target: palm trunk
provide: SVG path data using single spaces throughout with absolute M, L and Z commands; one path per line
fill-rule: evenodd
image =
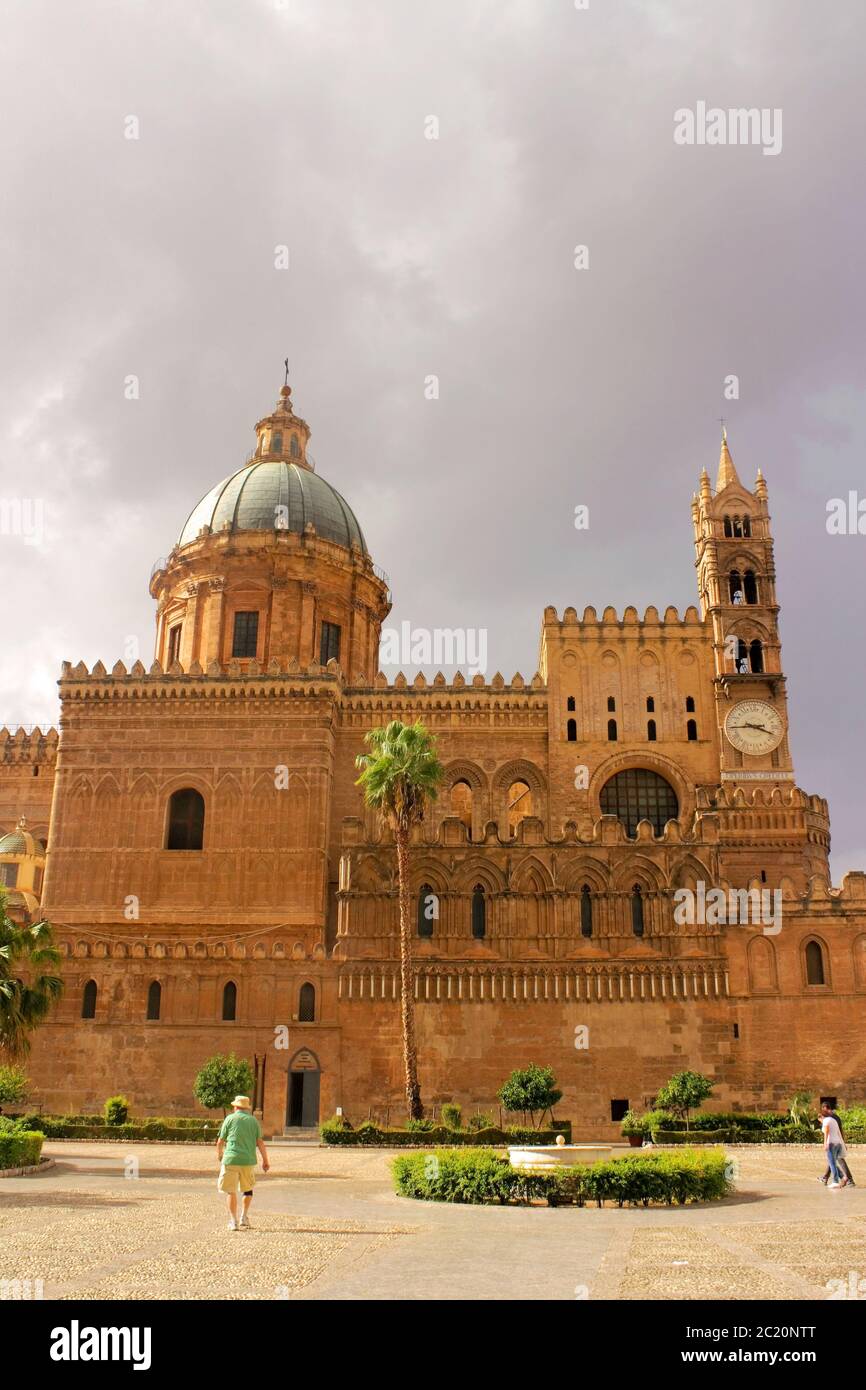
M 395 828 L 398 868 L 400 932 L 401 998 L 401 1018 L 405 1080 L 408 1114 L 411 1119 L 422 1119 L 424 1114 L 418 1078 L 414 1010 L 414 982 L 411 947 L 411 907 L 409 890 L 408 833 L 405 829 Z

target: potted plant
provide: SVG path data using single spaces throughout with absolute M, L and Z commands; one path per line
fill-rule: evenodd
M 628 1110 L 622 1120 L 621 1125 L 621 1133 L 623 1137 L 628 1139 L 631 1147 L 640 1147 L 647 1132 L 647 1123 L 645 1117 L 632 1110 Z

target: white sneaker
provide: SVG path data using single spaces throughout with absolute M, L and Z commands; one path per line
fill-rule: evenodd
M 831 1181 L 827 1183 L 828 1190 L 836 1190 L 840 1188 L 840 1182 Z
M 240 1219 L 238 1225 L 238 1229 L 250 1229 L 250 1223 L 248 1217 L 244 1214 Z
M 238 1231 L 238 1225 L 234 1217 L 229 1218 L 227 1225 L 229 1231 Z

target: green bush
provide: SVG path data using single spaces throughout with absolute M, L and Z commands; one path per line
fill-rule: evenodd
M 48 1139 L 133 1140 L 162 1140 L 178 1142 L 214 1142 L 220 1124 L 213 1120 L 177 1125 L 174 1121 L 154 1118 L 133 1123 L 117 1124 L 107 1124 L 102 1121 L 90 1124 L 70 1123 L 70 1117 L 39 1116 L 38 1128 Z M 29 1123 L 34 1117 L 27 1117 Z
M 193 1090 L 195 1097 L 205 1110 L 218 1109 L 227 1110 L 236 1094 L 250 1095 L 253 1089 L 254 1079 L 252 1068 L 245 1059 L 239 1059 L 233 1053 L 228 1055 L 214 1055 L 206 1061 L 196 1077 Z
M 495 1121 L 493 1117 L 483 1113 L 477 1113 L 468 1119 L 467 1128 L 471 1132 L 495 1127 Z
M 710 1144 L 728 1141 L 729 1132 L 723 1129 L 711 1130 L 697 1130 L 693 1129 L 689 1131 L 682 1130 L 658 1131 L 653 1135 L 654 1142 L 667 1145 Z
M 422 1118 L 416 1119 L 412 1118 L 408 1118 L 405 1123 L 405 1130 L 416 1133 L 429 1133 L 436 1127 L 434 1120 L 427 1118 Z
M 551 1109 L 562 1098 L 562 1092 L 556 1088 L 556 1079 L 552 1068 L 530 1064 L 527 1068 L 514 1070 L 498 1092 L 497 1097 L 506 1111 L 522 1114 L 525 1125 L 527 1114 L 531 1117 L 539 1113 L 543 1119 L 544 1111 Z
M 461 1127 L 461 1115 L 462 1113 L 460 1105 L 453 1103 L 442 1104 L 441 1111 L 442 1122 L 448 1130 L 459 1130 Z
M 644 1136 L 651 1132 L 648 1116 L 629 1109 L 625 1114 L 621 1122 L 621 1133 L 623 1137 Z
M 0 1170 L 14 1168 L 33 1166 L 39 1162 L 45 1135 L 37 1131 L 18 1131 L 6 1132 L 0 1131 Z
M 550 1205 L 584 1205 L 589 1200 L 625 1205 L 678 1204 L 721 1199 L 731 1190 L 724 1151 L 718 1148 L 701 1152 L 686 1149 L 677 1155 L 653 1154 L 621 1158 L 588 1166 L 578 1165 L 543 1174 L 525 1174 L 511 1167 L 507 1160 L 485 1149 L 469 1148 L 462 1151 L 450 1149 L 395 1158 L 391 1164 L 397 1194 L 417 1199 L 461 1203 L 522 1202 L 543 1199 Z
M 0 1105 L 15 1104 L 23 1098 L 29 1085 L 29 1079 L 21 1067 L 9 1064 L 1 1064 L 0 1069 Z
M 119 1125 L 127 1123 L 130 1105 L 128 1099 L 120 1094 L 106 1099 L 104 1106 L 104 1122 L 108 1125 Z

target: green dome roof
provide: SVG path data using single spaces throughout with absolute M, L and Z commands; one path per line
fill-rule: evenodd
M 282 460 L 254 462 L 243 467 L 211 489 L 191 512 L 180 534 L 178 545 L 183 546 L 195 540 L 201 528 L 208 525 L 213 533 L 222 532 L 227 521 L 231 532 L 286 530 L 295 534 L 303 534 L 308 523 L 312 523 L 318 536 L 348 548 L 356 545 L 367 555 L 367 546 L 358 521 L 345 499 L 331 486 L 306 466 Z M 278 506 L 287 509 L 278 513 Z
M 4 835 L 0 839 L 0 855 L 29 855 L 44 856 L 44 849 L 40 841 L 36 840 L 31 834 L 19 826 L 15 830 Z

